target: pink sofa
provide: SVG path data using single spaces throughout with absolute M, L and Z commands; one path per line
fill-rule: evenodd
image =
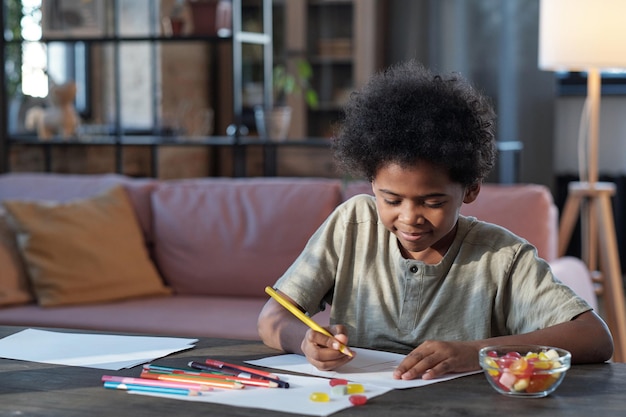
M 312 233 L 341 201 L 358 192 L 371 192 L 367 183 L 352 183 L 345 186 L 340 180 L 303 178 L 249 178 L 245 179 L 215 178 L 179 180 L 134 179 L 117 175 L 0 174 L 0 200 L 49 200 L 62 202 L 91 197 L 121 183 L 130 199 L 150 257 L 163 281 L 173 292 L 168 295 L 129 298 L 107 302 L 48 307 L 39 306 L 35 300 L 0 306 L 0 324 L 7 325 L 56 327 L 187 336 L 209 336 L 244 339 L 257 339 L 256 318 L 267 298 L 263 287 L 273 284 L 299 253 Z M 590 275 L 577 259 L 556 259 L 556 209 L 546 188 L 538 186 L 505 186 L 485 185 L 476 203 L 466 207 L 465 213 L 506 225 L 536 245 L 540 253 L 554 265 L 557 275 L 595 304 L 595 296 L 590 289 Z M 0 287 L 5 282 L 11 266 L 4 262 L 0 267 Z M 7 258 L 6 249 L 0 239 L 0 261 Z M 326 312 L 315 318 L 324 324 L 329 319 Z
M 117 184 L 123 184 L 130 198 L 142 230 L 146 246 L 165 284 L 172 289 L 172 295 L 126 299 L 112 302 L 49 307 L 43 307 L 33 302 L 0 307 L 0 324 L 11 325 L 60 327 L 187 336 L 210 336 L 247 339 L 257 339 L 256 318 L 267 298 L 263 288 L 273 283 L 297 256 L 310 236 L 340 202 L 342 184 L 336 180 L 266 178 L 244 179 L 194 179 L 178 181 L 159 181 L 147 179 L 133 179 L 116 175 L 0 174 L 0 200 L 51 200 L 63 202 L 95 195 Z M 0 264 L 0 285 L 8 268 Z

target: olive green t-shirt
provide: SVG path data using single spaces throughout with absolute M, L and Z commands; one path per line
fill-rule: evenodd
M 299 257 L 276 283 L 276 287 L 293 299 L 311 315 L 317 313 L 327 301 L 331 306 L 331 323 L 346 325 L 351 346 L 402 351 L 409 351 L 426 340 L 474 340 L 504 335 L 525 333 L 568 321 L 591 308 L 586 302 L 554 277 L 547 262 L 540 258 L 531 244 L 501 227 L 469 217 L 459 216 L 456 238 L 439 264 L 431 265 L 415 260 L 402 258 L 396 237 L 380 224 L 373 196 L 359 195 L 345 202 L 334 211 L 312 237 Z

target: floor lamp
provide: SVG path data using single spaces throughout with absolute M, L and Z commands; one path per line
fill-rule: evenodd
M 615 349 L 613 360 L 617 362 L 626 362 L 626 312 L 623 283 L 613 215 L 611 199 L 615 192 L 615 184 L 608 182 L 598 182 L 598 155 L 600 122 L 601 70 L 626 68 L 626 0 L 540 0 L 539 51 L 539 68 L 547 70 L 587 71 L 587 96 L 581 118 L 578 148 L 578 157 L 580 181 L 569 183 L 567 199 L 561 217 L 559 237 L 559 254 L 564 254 L 580 214 L 582 234 L 582 257 L 591 271 L 597 271 L 599 267 L 605 318 L 614 337 Z

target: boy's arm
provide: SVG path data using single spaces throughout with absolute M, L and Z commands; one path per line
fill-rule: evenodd
M 446 373 L 476 370 L 480 369 L 478 361 L 478 351 L 483 347 L 492 345 L 515 344 L 534 344 L 560 347 L 571 352 L 573 363 L 599 363 L 610 359 L 613 353 L 613 343 L 611 335 L 604 321 L 592 311 L 588 311 L 567 322 L 561 323 L 547 328 L 524 334 L 504 336 L 481 340 L 464 342 L 426 341 L 412 351 L 395 370 L 394 377 L 400 379 L 413 379 L 421 377 L 425 379 L 431 379 Z
M 275 349 L 282 350 L 286 352 L 303 354 L 301 346 L 306 333 L 309 328 L 292 314 L 272 298 L 270 298 L 263 308 L 259 316 L 257 325 L 261 339 L 266 345 Z M 282 296 L 295 305 L 292 299 L 281 293 Z

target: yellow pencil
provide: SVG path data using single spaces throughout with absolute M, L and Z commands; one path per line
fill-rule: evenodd
M 294 305 L 284 298 L 279 294 L 271 287 L 267 286 L 264 291 L 268 294 L 299 319 L 312 329 L 318 332 L 333 338 L 335 337 L 328 331 L 306 315 Z M 353 357 L 353 353 L 349 349 L 348 347 L 341 343 L 339 343 L 340 347 L 340 352 L 348 356 Z

